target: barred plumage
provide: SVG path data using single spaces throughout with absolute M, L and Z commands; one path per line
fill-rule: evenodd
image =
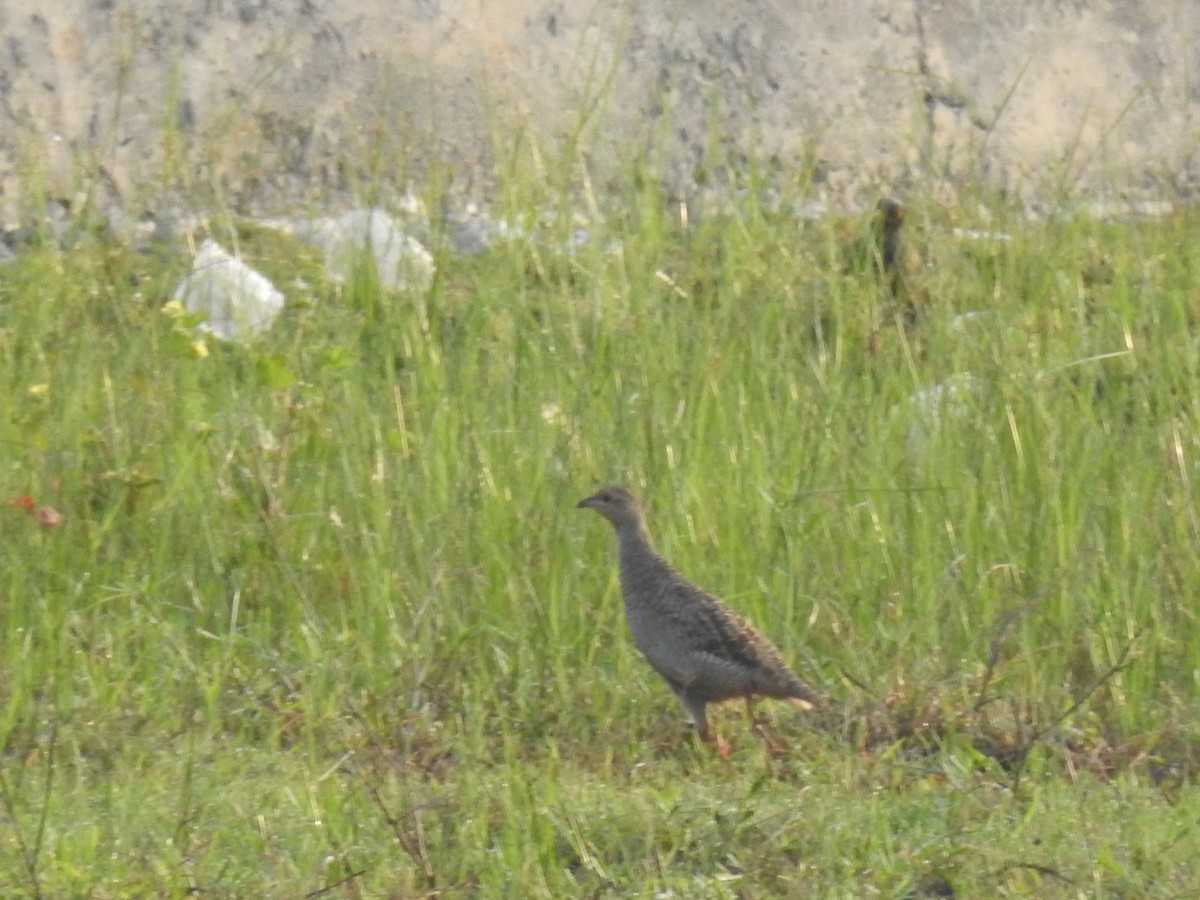
M 577 506 L 596 510 L 613 524 L 618 538 L 620 579 L 629 629 L 636 646 L 671 687 L 705 739 L 709 734 L 705 705 L 733 698 L 761 696 L 795 700 L 810 706 L 821 704 L 822 698 L 792 673 L 775 646 L 720 600 L 689 582 L 657 553 L 646 531 L 638 503 L 627 489 L 610 486 L 581 501 Z

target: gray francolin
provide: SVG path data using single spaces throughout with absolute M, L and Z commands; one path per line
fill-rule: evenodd
M 806 707 L 823 704 L 822 698 L 791 671 L 774 645 L 723 602 L 689 582 L 658 554 L 648 536 L 637 499 L 623 487 L 607 487 L 579 502 L 578 507 L 594 509 L 613 524 L 618 540 L 619 571 L 627 622 L 635 645 L 670 686 L 691 718 L 702 740 L 711 740 L 705 705 L 738 697 L 751 701 L 756 696 L 793 700 Z

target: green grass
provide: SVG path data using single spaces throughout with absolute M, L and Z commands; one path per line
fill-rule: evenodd
M 592 241 L 568 256 L 545 244 L 501 245 L 476 258 L 445 256 L 428 296 L 380 295 L 369 276 L 341 290 L 325 286 L 303 248 L 247 230 L 242 250 L 289 295 L 276 328 L 249 349 L 204 342 L 161 307 L 189 260 L 94 239 L 71 251 L 34 250 L 0 272 L 0 525 L 0 893 L 7 897 L 410 896 L 912 897 L 935 896 L 1180 897 L 1200 882 L 1197 797 L 1200 556 L 1196 552 L 1196 216 L 1126 224 L 1000 220 L 1011 242 L 955 239 L 951 226 L 980 227 L 967 211 L 917 203 L 908 228 L 929 264 L 911 284 L 922 311 L 914 329 L 895 323 L 868 270 L 845 269 L 840 235 L 865 223 L 800 224 L 756 208 L 681 230 L 651 201 L 634 199 L 595 226 Z M 730 758 L 693 745 L 673 697 L 630 645 L 622 618 L 610 528 L 573 503 L 610 480 L 642 494 L 663 554 L 760 624 L 804 676 L 841 701 L 845 720 L 822 728 L 783 705 L 761 703 L 777 747 L 760 742 L 737 707 L 714 712 Z M 966 371 L 975 378 L 958 405 L 916 433 L 910 395 Z M 65 516 L 59 527 L 41 527 L 21 497 Z

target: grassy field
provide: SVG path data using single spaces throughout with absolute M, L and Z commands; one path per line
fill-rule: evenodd
M 801 222 L 753 207 L 684 227 L 653 197 L 630 197 L 597 214 L 589 243 L 561 253 L 570 228 L 466 258 L 444 252 L 427 295 L 381 294 L 369 274 L 341 289 L 324 284 L 309 250 L 247 228 L 238 241 L 247 260 L 276 281 L 290 304 L 272 331 L 248 349 L 201 338 L 162 305 L 190 263 L 182 247 L 143 253 L 98 235 L 67 251 L 34 247 L 0 272 L 0 642 L 0 895 L 7 897 L 897 897 L 1187 897 L 1200 885 L 1197 554 L 1197 213 L 1152 222 L 1030 221 L 913 199 L 907 230 L 925 265 L 909 274 L 912 322 L 844 246 L 868 221 Z M 693 741 L 674 698 L 630 644 L 622 617 L 611 528 L 574 503 L 606 482 L 626 483 L 642 496 L 663 555 L 760 625 L 804 677 L 839 701 L 839 721 L 815 721 L 783 704 L 760 703 L 772 740 L 759 739 L 738 704 L 713 711 L 728 759 Z M 954 227 L 1003 230 L 1011 240 L 955 235 Z M 513 216 L 533 215 L 543 198 L 514 199 Z

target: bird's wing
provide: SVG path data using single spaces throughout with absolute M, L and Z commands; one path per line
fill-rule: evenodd
M 775 678 L 790 671 L 773 645 L 747 622 L 721 601 L 681 579 L 671 585 L 665 608 L 671 611 L 672 624 L 682 634 L 693 676 L 701 666 L 712 666 L 738 683 L 748 678 L 752 683 L 764 678 Z M 733 678 L 735 671 L 742 677 Z

